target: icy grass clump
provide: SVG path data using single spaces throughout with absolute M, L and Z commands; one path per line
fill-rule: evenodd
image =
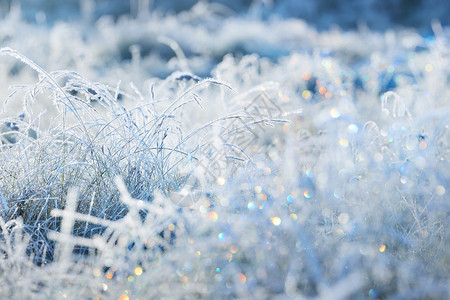
M 59 228 L 59 221 L 48 216 L 52 209 L 62 207 L 68 188 L 74 185 L 80 189 L 80 196 L 85 199 L 78 207 L 79 212 L 113 220 L 123 217 L 127 210 L 118 200 L 117 194 L 114 190 L 112 180 L 117 175 L 123 176 L 133 197 L 152 202 L 154 189 L 160 189 L 166 194 L 175 189 L 194 171 L 189 165 L 198 164 L 199 156 L 211 140 L 208 131 L 229 119 L 240 119 L 242 128 L 247 122 L 245 114 L 232 113 L 197 127 L 193 127 L 186 133 L 178 117 L 186 106 L 192 103 L 201 108 L 200 98 L 195 92 L 212 85 L 229 89 L 231 88 L 216 80 L 206 79 L 190 87 L 167 105 L 159 103 L 154 99 L 144 101 L 134 108 L 127 110 L 118 103 L 118 98 L 126 99 L 129 95 L 122 93 L 119 87 L 112 91 L 106 86 L 88 81 L 76 73 L 67 71 L 48 73 L 20 53 L 8 48 L 1 48 L 0 53 L 18 59 L 38 72 L 40 78 L 39 83 L 21 88 L 24 95 L 23 106 L 25 112 L 18 118 L 8 118 L 3 121 L 2 134 L 2 188 L 3 214 L 6 219 L 23 218 L 25 226 L 35 237 L 36 242 L 44 242 L 47 230 Z M 33 107 L 36 102 L 52 100 L 46 105 L 55 114 L 45 121 L 41 114 L 35 114 Z M 87 225 L 78 233 L 90 236 L 100 228 Z M 33 242 L 33 247 L 47 247 L 46 242 L 39 244 Z M 35 259 L 52 259 L 52 250 L 47 256 Z M 191 142 L 198 134 L 202 138 L 195 143 Z M 13 92 L 8 101 L 18 100 Z M 44 248 L 31 250 L 41 255 Z M 203 162 L 202 167 L 209 171 L 208 162 Z M 176 84 L 177 80 L 167 80 Z M 159 111 L 161 105 L 165 106 Z
M 1 32 L 11 46 L 21 46 L 14 31 L 25 27 L 50 54 L 29 45 L 21 45 L 28 57 L 10 48 L 0 48 L 2 86 L 17 85 L 6 93 L 1 131 L 0 188 L 1 205 L 0 274 L 2 297 L 43 299 L 54 298 L 146 299 L 151 298 L 274 298 L 279 297 L 335 299 L 388 298 L 404 299 L 443 298 L 449 297 L 449 190 L 450 131 L 448 31 L 434 24 L 435 36 L 424 38 L 411 31 L 394 31 L 381 34 L 368 31 L 342 33 L 338 31 L 318 33 L 299 21 L 277 21 L 273 32 L 266 23 L 236 18 L 215 19 L 214 11 L 153 19 L 98 20 L 95 30 L 61 24 L 51 28 L 33 27 L 11 17 L 4 21 Z M 203 80 L 195 75 L 195 61 L 207 64 L 214 78 Z M 171 74 L 163 79 L 155 78 L 152 61 Z M 228 33 L 248 25 L 255 38 Z M 163 39 L 139 27 L 161 29 Z M 257 40 L 269 41 L 275 50 L 269 53 Z M 54 35 L 53 45 L 38 39 L 46 34 Z M 118 55 L 120 45 L 129 50 L 130 57 Z M 159 40 L 172 46 L 164 50 L 158 47 Z M 85 79 L 83 71 L 103 84 Z M 45 71 L 63 67 L 78 71 Z M 204 33 L 188 35 L 204 25 Z M 210 20 L 225 21 L 224 29 Z M 69 31 L 74 39 L 63 39 Z M 210 43 L 216 37 L 221 43 Z

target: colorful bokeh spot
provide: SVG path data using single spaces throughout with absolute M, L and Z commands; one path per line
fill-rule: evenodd
M 226 183 L 226 179 L 223 177 L 218 177 L 216 181 L 218 185 L 222 186 Z
M 302 75 L 302 79 L 306 81 L 310 80 L 311 78 L 311 73 L 309 72 L 304 72 Z
M 435 190 L 437 195 L 440 196 L 444 195 L 446 191 L 445 187 L 441 185 L 437 185 L 439 186 L 436 186 Z
M 330 115 L 332 118 L 336 118 L 340 117 L 340 113 L 338 109 L 336 108 L 332 108 L 330 111 Z
M 428 146 L 426 142 L 422 140 L 419 144 L 419 147 L 421 150 L 425 150 Z
M 345 147 L 345 148 L 349 146 L 349 143 L 347 139 L 340 139 L 338 142 L 340 146 Z
M 305 198 L 310 199 L 312 196 L 311 192 L 307 189 L 305 191 L 304 189 L 303 195 Z
M 353 124 L 350 124 L 347 128 L 349 132 L 353 133 L 353 134 L 357 133 L 359 129 L 357 125 Z
M 239 275 L 239 279 L 242 284 L 245 284 L 247 280 L 246 276 L 244 275 L 246 274 L 240 273 Z
M 136 267 L 134 271 L 135 275 L 138 276 L 142 275 L 143 271 L 144 270 L 140 267 Z
M 279 226 L 281 223 L 281 218 L 279 217 L 273 217 L 272 219 L 271 217 L 272 224 L 276 226 Z
M 319 93 L 322 95 L 326 93 L 327 89 L 324 87 L 320 87 L 319 89 Z
M 208 213 L 210 219 L 215 222 L 216 221 L 218 220 L 218 214 L 216 212 L 212 211 L 213 212 L 209 212 L 209 215 Z
M 312 94 L 311 93 L 309 90 L 305 90 L 302 92 L 302 96 L 305 100 L 309 100 L 310 99 Z
M 292 195 L 288 195 L 287 197 L 287 201 L 288 203 L 292 203 L 294 201 L 294 197 Z

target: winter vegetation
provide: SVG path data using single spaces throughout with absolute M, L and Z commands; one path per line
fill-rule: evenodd
M 0 295 L 2 299 L 446 299 L 450 297 L 450 197 L 450 30 L 449 26 L 450 5 L 445 1 L 390 1 L 388 5 L 375 1 L 290 1 L 110 1 L 106 0 L 30 1 L 0 1 Z

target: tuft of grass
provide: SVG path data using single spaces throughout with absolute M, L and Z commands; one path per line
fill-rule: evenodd
M 0 153 L 4 158 L 2 168 L 4 176 L 2 183 L 2 194 L 4 205 L 3 215 L 7 221 L 22 217 L 25 230 L 32 235 L 30 250 L 38 261 L 53 259 L 53 244 L 45 238 L 50 230 L 60 230 L 62 220 L 50 215 L 51 210 L 65 208 L 65 196 L 71 187 L 78 187 L 81 200 L 77 207 L 76 212 L 110 220 L 122 219 L 129 211 L 122 203 L 113 183 L 113 177 L 122 176 L 132 196 L 147 202 L 153 201 L 155 191 L 160 190 L 168 197 L 173 191 L 180 190 L 186 182 L 179 176 L 190 176 L 198 166 L 199 156 L 212 141 L 202 135 L 202 144 L 190 142 L 197 136 L 208 132 L 212 128 L 229 119 L 241 120 L 241 126 L 247 122 L 243 114 L 231 113 L 195 128 L 188 134 L 184 133 L 177 117 L 186 105 L 201 105 L 197 91 L 214 87 L 232 90 L 230 86 L 215 79 L 204 79 L 183 91 L 161 111 L 157 111 L 154 103 L 142 103 L 132 109 L 127 109 L 118 102 L 117 94 L 125 94 L 116 89 L 114 97 L 108 87 L 98 83 L 93 83 L 74 72 L 46 72 L 28 58 L 9 48 L 1 48 L 0 53 L 18 59 L 38 72 L 40 79 L 37 83 L 23 88 L 27 96 L 23 104 L 27 109 L 21 120 L 11 121 L 3 120 L 4 124 L 14 124 L 18 130 L 3 131 L 2 136 L 8 143 L 4 144 Z M 47 127 L 41 126 L 42 116 L 34 116 L 33 103 L 51 99 L 57 113 Z M 76 236 L 89 237 L 105 229 L 82 222 L 76 224 L 73 232 Z M 211 167 L 207 161 L 200 164 L 206 171 Z M 36 137 L 30 137 L 29 130 L 36 132 Z

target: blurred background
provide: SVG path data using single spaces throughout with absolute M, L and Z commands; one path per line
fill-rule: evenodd
M 426 34 L 432 21 L 437 20 L 443 25 L 449 25 L 450 19 L 450 0 L 391 0 L 387 1 L 379 0 L 209 0 L 209 2 L 224 6 L 224 10 L 264 19 L 271 18 L 301 18 L 321 31 L 336 25 L 343 29 L 354 29 L 360 25 L 364 25 L 373 30 L 384 30 L 395 27 L 412 27 Z M 164 14 L 176 13 L 189 9 L 196 4 L 198 0 L 67 0 L 0 0 L 0 15 L 6 15 L 12 6 L 20 7 L 23 18 L 30 22 L 44 22 L 50 24 L 59 20 L 69 21 L 78 19 L 82 16 L 97 19 L 104 15 L 111 15 L 117 17 L 124 15 L 136 15 L 144 13 L 148 10 L 158 11 Z

